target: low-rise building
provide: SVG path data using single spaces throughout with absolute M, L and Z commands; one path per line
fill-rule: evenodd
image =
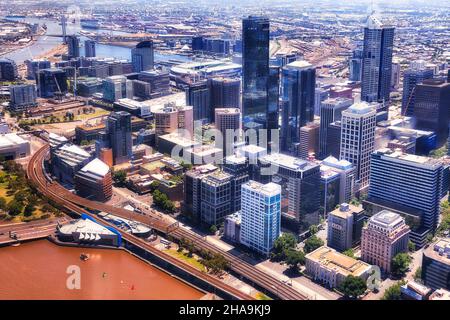
M 332 211 L 328 214 L 328 226 L 327 245 L 341 252 L 351 248 L 354 244 L 358 243 L 361 237 L 361 232 L 364 220 L 364 209 L 356 206 L 345 203 L 342 203 L 339 208 Z
M 224 221 L 224 237 L 229 240 L 236 243 L 240 243 L 241 221 L 241 216 L 240 212 L 236 212 L 227 216 L 226 217 Z
M 30 143 L 15 133 L 8 133 L 6 134 L 0 135 L 0 157 L 4 160 L 13 160 L 25 157 L 30 154 Z
M 333 249 L 325 246 L 323 246 L 306 255 L 305 258 L 306 273 L 311 276 L 315 280 L 321 282 L 330 288 L 335 288 L 339 286 L 346 277 L 350 275 L 361 278 L 365 280 L 368 278 L 371 267 L 370 265 L 362 261 L 357 260 L 337 252 Z

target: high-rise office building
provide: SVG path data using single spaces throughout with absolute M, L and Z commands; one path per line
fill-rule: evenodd
M 440 200 L 443 193 L 444 184 L 444 167 L 440 160 L 403 153 L 399 150 L 381 149 L 376 151 L 372 154 L 369 192 L 367 201 L 383 208 L 387 208 L 393 211 L 399 212 L 409 217 L 414 223 L 412 230 L 411 239 L 419 248 L 425 244 L 427 234 L 435 230 L 438 222 L 440 206 Z
M 236 108 L 216 108 L 215 111 L 215 126 L 217 130 L 221 132 L 222 136 L 222 141 L 221 145 L 217 145 L 217 138 L 216 141 L 216 147 L 221 148 L 224 152 L 225 155 L 232 155 L 234 152 L 234 143 L 239 142 L 241 125 L 241 114 L 240 109 Z
M 211 96 L 211 105 L 210 116 L 211 121 L 215 120 L 214 119 L 214 109 L 219 108 L 240 108 L 240 79 L 235 78 L 218 77 L 209 79 L 209 84 Z
M 361 81 L 362 73 L 363 50 L 362 48 L 361 48 L 357 48 L 352 52 L 352 56 L 349 61 L 349 71 L 350 75 L 349 76 L 349 80 L 354 81 Z
M 143 41 L 137 44 L 136 47 L 131 50 L 131 54 L 133 69 L 134 72 L 140 72 L 154 69 L 154 54 L 153 41 L 149 40 L 147 41 Z
M 426 68 L 424 61 L 416 61 L 411 63 L 409 68 L 404 72 L 403 79 L 402 109 L 402 114 L 407 116 L 411 116 L 414 114 L 415 94 L 417 84 L 422 83 L 424 80 L 433 78 L 433 70 Z
M 36 98 L 37 98 L 36 85 L 28 85 L 24 84 L 22 85 L 14 85 L 10 86 L 10 108 L 16 111 L 26 110 L 27 108 L 37 106 Z
M 308 62 L 300 60 L 291 63 L 285 66 L 282 70 L 282 84 L 281 88 L 282 94 L 282 115 L 281 138 L 281 150 L 293 153 L 295 153 L 296 146 L 300 143 L 300 128 L 310 122 L 314 120 L 315 79 L 315 68 Z
M 397 60 L 392 63 L 391 82 L 391 89 L 393 89 L 394 90 L 399 88 L 400 80 L 400 75 L 401 71 L 400 64 Z
M 267 123 L 267 129 L 271 130 L 278 130 L 279 126 L 279 106 L 280 84 L 280 67 L 276 66 L 270 66 L 269 69 L 268 92 L 268 100 Z M 278 145 L 279 141 L 272 141 L 271 131 L 268 132 L 268 143 L 274 143 Z
M 350 202 L 353 197 L 354 192 L 355 178 L 355 167 L 351 163 L 346 160 L 339 160 L 332 156 L 330 156 L 322 161 L 321 166 L 321 170 L 330 173 L 338 174 L 339 186 L 337 190 L 332 190 L 336 195 L 338 204 L 342 203 L 346 203 Z
M 311 122 L 300 128 L 299 140 L 298 149 L 295 155 L 303 159 L 315 158 L 319 151 L 319 130 L 320 126 L 319 123 Z
M 85 57 L 96 57 L 96 45 L 95 41 L 91 40 L 85 40 L 84 44 L 85 52 Z
M 0 58 L 0 80 L 8 81 L 12 81 L 16 79 L 18 76 L 18 71 L 16 63 L 13 60 L 9 59 L 2 58 L 1 60 Z
M 154 110 L 153 115 L 154 113 L 155 132 L 157 137 L 159 136 L 176 132 L 179 129 L 183 129 L 187 130 L 192 138 L 193 134 L 193 108 L 190 106 L 180 106 L 173 103 L 167 103 L 164 107 L 160 109 Z
M 250 16 L 242 21 L 242 30 L 243 52 L 242 56 L 243 62 L 242 68 L 243 78 L 243 101 L 242 105 L 244 129 L 259 127 L 267 128 L 268 98 L 269 64 L 269 21 L 268 17 Z
M 370 162 L 370 156 L 374 149 L 375 141 L 376 111 L 374 107 L 365 102 L 361 102 L 352 105 L 347 109 L 342 112 L 341 126 L 340 159 L 345 159 L 354 165 L 356 169 L 356 175 L 358 186 L 358 190 L 364 189 L 369 185 Z
M 327 151 L 329 155 L 334 157 L 336 158 L 340 158 L 340 154 L 341 134 L 341 121 L 337 121 L 333 122 L 328 125 L 327 134 Z
M 356 243 L 360 241 L 364 218 L 364 211 L 362 208 L 347 204 L 348 203 L 342 203 L 339 207 L 332 211 L 328 214 L 327 223 L 328 227 L 327 234 L 327 246 L 328 246 L 342 252 L 351 248 Z
M 446 141 L 448 137 L 448 130 L 450 98 L 450 84 L 440 79 L 428 79 L 430 80 L 425 80 L 420 84 L 416 85 L 415 95 L 415 99 L 413 115 L 416 121 L 416 128 L 422 130 L 435 132 L 437 136 L 438 145 L 443 145 Z
M 153 70 L 149 71 L 144 71 L 140 72 L 138 76 L 138 80 L 146 82 L 150 84 L 151 88 L 151 94 L 152 98 L 164 96 L 170 94 L 170 81 L 169 72 L 165 71 L 157 70 Z
M 346 110 L 349 107 L 353 104 L 353 100 L 345 98 L 329 98 L 321 103 L 320 112 L 320 118 L 319 149 L 319 153 L 320 157 L 324 158 L 330 155 L 328 149 L 327 138 L 328 128 L 331 123 L 337 121 L 341 120 L 342 111 Z
M 25 63 L 27 66 L 27 79 L 34 80 L 36 79 L 36 76 L 39 70 L 47 69 L 51 67 L 50 61 L 42 59 L 34 59 L 32 60 L 26 60 Z
M 133 99 L 133 84 L 131 80 L 128 80 L 125 76 L 117 75 L 106 78 L 103 82 L 103 99 L 109 102 L 115 102 L 121 99 L 126 98 Z
M 66 37 L 66 40 L 68 48 L 68 56 L 69 60 L 72 58 L 76 58 L 80 57 L 80 49 L 79 39 L 78 37 L 74 35 L 71 35 Z
M 363 61 L 362 68 L 361 100 L 369 102 L 385 102 L 382 111 L 388 111 L 387 103 L 390 101 L 390 97 L 392 70 L 392 61 L 394 32 L 394 28 L 383 24 L 376 16 L 370 15 L 367 21 L 367 25 L 364 29 Z
M 67 75 L 64 70 L 55 68 L 47 69 L 40 70 L 37 76 L 36 81 L 38 92 L 39 97 L 47 98 L 51 98 L 55 96 L 60 96 L 66 94 L 68 91 L 67 79 Z
M 210 116 L 211 110 L 211 91 L 209 85 L 208 80 L 201 80 L 203 81 L 196 82 L 190 85 L 186 89 L 186 105 L 192 106 L 193 112 L 194 120 L 199 120 L 205 123 L 209 123 L 213 122 L 213 117 Z
M 231 182 L 233 177 L 227 173 L 219 171 L 215 171 L 203 179 L 201 183 L 201 221 L 209 225 L 218 225 L 223 222 L 225 216 L 232 213 L 232 201 Z
M 273 246 L 275 241 L 279 237 L 281 230 L 281 186 L 274 183 L 262 184 L 254 181 L 250 181 L 242 185 L 241 208 L 241 242 L 251 249 L 263 254 L 268 255 Z
M 292 227 L 298 232 L 302 232 L 307 231 L 310 225 L 319 223 L 320 191 L 320 182 L 321 176 L 319 164 L 313 162 L 279 153 L 273 153 L 263 156 L 259 156 L 258 169 L 259 171 L 256 178 L 259 182 L 274 182 L 282 185 L 282 208 L 283 216 L 287 218 L 292 223 Z
M 410 231 L 409 227 L 405 224 L 405 220 L 398 214 L 387 210 L 383 210 L 370 218 L 367 225 L 362 229 L 361 244 L 361 259 L 366 262 L 378 266 L 383 271 L 390 272 L 392 259 L 399 253 L 407 252 L 408 248 L 409 235 Z
M 110 146 L 112 150 L 113 156 L 113 161 L 114 165 L 120 164 L 131 160 L 132 156 L 132 147 L 131 124 L 131 115 L 127 112 L 121 111 L 113 112 L 108 116 L 106 124 L 106 128 Z

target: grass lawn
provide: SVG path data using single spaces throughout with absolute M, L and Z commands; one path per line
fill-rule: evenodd
M 102 109 L 96 109 L 94 113 L 85 113 L 87 114 L 80 113 L 80 115 L 79 116 L 76 112 L 75 115 L 75 120 L 84 120 L 93 118 L 101 116 L 110 114 L 110 111 L 109 111 Z
M 203 272 L 206 272 L 206 270 L 204 266 L 193 256 L 194 257 L 189 257 L 188 258 L 187 253 L 179 252 L 175 249 L 166 249 L 168 250 L 164 250 L 164 252 L 180 260 L 182 260 L 189 264 L 190 265 Z

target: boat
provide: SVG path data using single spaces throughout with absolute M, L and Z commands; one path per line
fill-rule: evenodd
M 15 242 L 17 243 L 14 243 L 10 246 L 16 247 L 20 246 L 20 242 Z
M 80 255 L 80 259 L 83 261 L 87 261 L 89 259 L 89 255 L 85 254 L 86 253 L 81 253 Z

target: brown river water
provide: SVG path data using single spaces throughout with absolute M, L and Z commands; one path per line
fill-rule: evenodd
M 203 296 L 202 292 L 169 275 L 126 252 L 121 250 L 69 247 L 59 246 L 45 240 L 23 243 L 17 247 L 6 247 L 0 248 L 0 299 L 148 299 L 152 300 L 163 299 L 198 299 Z M 72 265 L 79 266 L 80 274 L 80 289 L 68 289 L 66 280 L 74 275 L 67 273 L 67 268 Z M 81 253 L 89 254 L 89 259 L 83 262 L 80 258 Z

